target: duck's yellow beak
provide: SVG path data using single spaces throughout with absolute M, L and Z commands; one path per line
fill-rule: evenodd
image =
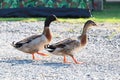
M 61 22 L 57 19 L 56 20 L 57 22 Z

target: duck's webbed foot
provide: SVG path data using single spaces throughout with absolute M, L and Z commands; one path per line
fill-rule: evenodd
M 36 53 L 42 56 L 48 56 L 50 55 L 40 52 L 38 52 Z
M 81 62 L 77 61 L 75 57 L 73 56 L 71 56 L 73 60 L 76 64 L 82 64 L 84 62 Z

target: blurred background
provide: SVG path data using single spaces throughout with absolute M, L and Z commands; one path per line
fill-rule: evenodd
M 62 8 L 81 8 L 85 9 L 89 8 L 91 10 L 103 10 L 103 6 L 107 3 L 111 3 L 120 2 L 120 0 L 0 0 L 0 9 L 7 8 L 16 8 L 31 7 L 46 7 L 59 8 L 57 7 Z
M 0 17 L 43 17 L 47 16 L 51 14 L 54 14 L 59 17 L 67 17 L 65 16 L 74 18 L 76 17 L 88 18 L 90 17 L 105 18 L 120 18 L 119 15 L 120 17 L 120 8 L 119 10 L 120 6 L 120 0 L 0 0 L 0 12 L 3 12 L 1 13 L 0 13 Z
M 92 9 L 99 10 L 103 10 L 103 2 L 107 2 L 104 0 L 105 1 L 101 0 L 0 0 L 0 7 L 1 9 L 6 8 L 16 8 L 31 7 L 45 7 L 60 8 L 78 8 L 87 9 L 88 8 L 92 10 Z M 109 2 L 109 0 L 106 1 Z M 112 0 L 114 1 L 116 0 Z

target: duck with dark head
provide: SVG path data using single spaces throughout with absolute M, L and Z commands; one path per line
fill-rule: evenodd
M 38 35 L 33 35 L 24 39 L 20 41 L 15 43 L 16 42 L 12 42 L 12 46 L 17 49 L 23 52 L 27 53 L 32 54 L 32 58 L 35 59 L 36 59 L 34 55 L 36 53 L 43 56 L 49 56 L 47 54 L 40 52 L 40 51 L 44 49 L 44 46 L 48 45 L 52 39 L 52 35 L 49 26 L 50 28 L 50 23 L 57 20 L 57 17 L 55 15 L 51 15 L 47 17 L 44 23 L 44 29 L 42 34 Z

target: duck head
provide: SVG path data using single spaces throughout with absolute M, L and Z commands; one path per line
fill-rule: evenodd
M 89 28 L 93 26 L 97 26 L 95 22 L 91 20 L 89 20 L 85 23 L 84 28 Z
M 97 26 L 95 22 L 91 20 L 88 20 L 84 25 L 83 30 L 83 34 L 86 34 L 87 30 L 92 27 L 95 26 Z
M 56 21 L 57 19 L 58 18 L 54 15 L 51 15 L 47 17 L 45 21 L 45 27 L 49 27 L 49 26 L 52 21 Z

